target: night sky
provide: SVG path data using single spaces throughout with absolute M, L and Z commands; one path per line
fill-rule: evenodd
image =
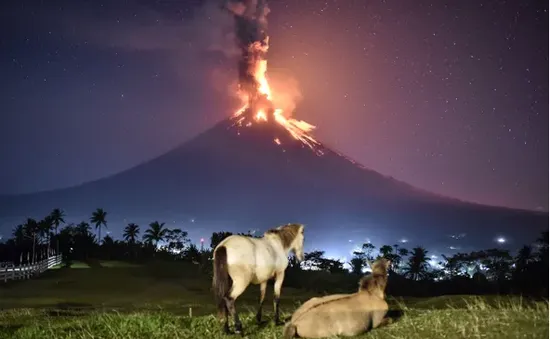
M 269 19 L 270 48 L 268 73 L 275 91 L 302 94 L 294 115 L 317 126 L 316 137 L 328 145 L 348 155 L 372 169 L 433 192 L 480 203 L 548 211 L 548 3 L 544 1 L 351 1 L 271 1 Z M 27 1 L 4 1 L 0 10 L 0 72 L 2 80 L 0 138 L 0 194 L 31 192 L 70 186 L 120 172 L 173 149 L 231 114 L 237 105 L 233 90 L 237 77 L 232 17 L 217 10 L 217 1 Z

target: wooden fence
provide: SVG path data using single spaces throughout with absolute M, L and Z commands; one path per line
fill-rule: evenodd
M 47 270 L 57 265 L 61 264 L 62 260 L 62 255 L 54 255 L 37 262 L 24 264 L 18 266 L 6 267 L 0 267 L 0 282 L 6 282 L 9 280 L 16 280 L 27 279 L 41 274 Z

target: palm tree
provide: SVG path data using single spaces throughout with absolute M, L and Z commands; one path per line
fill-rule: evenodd
M 526 269 L 529 264 L 535 260 L 535 257 L 531 246 L 525 245 L 519 250 L 517 255 L 515 259 L 516 270 L 518 271 L 522 271 Z
M 102 209 L 103 208 L 99 208 L 94 211 L 90 220 L 95 226 L 98 231 L 98 237 L 97 241 L 99 245 L 100 244 L 102 239 L 101 238 L 101 229 L 104 225 L 106 229 L 107 227 L 107 223 L 106 218 L 107 212 Z
M 65 214 L 60 208 L 56 208 L 50 213 L 50 217 L 54 227 L 56 239 L 56 255 L 60 254 L 59 253 L 59 249 L 58 230 L 60 224 L 65 223 L 64 216 L 65 218 Z
M 369 261 L 373 261 L 374 259 L 374 258 L 372 254 L 375 249 L 375 246 L 369 242 L 368 243 L 364 243 L 362 246 L 362 251 L 365 255 L 366 260 Z
M 13 239 L 16 245 L 20 247 L 22 246 L 25 241 L 25 229 L 24 225 L 20 224 L 15 227 L 12 232 Z
M 87 259 L 91 248 L 93 248 L 95 241 L 94 236 L 91 232 L 91 227 L 87 222 L 83 221 L 76 226 L 75 231 L 75 249 L 79 254 L 84 255 L 85 259 Z
M 130 223 L 125 227 L 123 235 L 124 239 L 130 244 L 135 244 L 137 236 L 138 236 L 140 231 L 138 225 L 134 223 Z
M 137 257 L 137 253 L 135 243 L 136 243 L 136 239 L 139 234 L 140 230 L 138 225 L 134 223 L 130 223 L 125 227 L 123 235 L 125 241 L 129 244 L 131 252 L 133 253 L 134 257 Z
M 47 242 L 47 257 L 49 257 L 50 245 L 50 235 L 53 225 L 53 224 L 52 220 L 50 216 L 46 216 L 46 217 L 38 222 L 38 229 L 40 237 L 42 240 Z
M 32 248 L 32 262 L 34 265 L 36 258 L 36 253 L 35 255 L 36 245 L 36 240 L 38 233 L 39 229 L 38 228 L 38 224 L 36 220 L 31 218 L 28 218 L 26 222 L 23 226 L 25 231 L 26 236 L 31 239 L 33 243 Z
M 394 253 L 394 247 L 390 245 L 384 245 L 379 248 L 380 253 L 380 256 L 389 260 L 390 260 L 391 264 L 389 268 L 390 272 L 394 273 L 399 264 L 400 260 L 398 253 Z
M 411 255 L 409 259 L 407 270 L 407 274 L 414 280 L 418 280 L 426 275 L 428 267 L 428 251 L 421 247 L 417 247 L 412 249 Z
M 90 233 L 91 229 L 90 226 L 87 222 L 81 221 L 76 227 L 78 234 L 82 236 L 88 236 L 91 232 Z
M 144 241 L 148 242 L 149 243 L 154 244 L 155 249 L 158 243 L 158 242 L 164 240 L 169 229 L 165 229 L 164 226 L 165 223 L 160 223 L 157 221 L 153 221 L 149 226 L 150 228 L 146 230 L 143 236 Z
M 353 256 L 349 263 L 351 267 L 352 271 L 352 273 L 359 275 L 363 274 L 363 270 L 366 264 L 366 260 L 365 253 L 361 251 L 353 251 Z

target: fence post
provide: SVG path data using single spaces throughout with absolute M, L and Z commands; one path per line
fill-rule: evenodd
M 8 270 L 7 265 L 5 269 L 4 281 L 6 284 L 7 280 Z

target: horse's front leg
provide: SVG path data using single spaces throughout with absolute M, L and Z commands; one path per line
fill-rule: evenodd
M 281 271 L 276 273 L 275 281 L 274 286 L 274 313 L 275 311 L 274 320 L 276 325 L 282 325 L 285 323 L 280 320 L 280 314 L 279 307 L 280 299 L 282 284 L 284 279 L 285 271 Z
M 258 324 L 261 324 L 262 312 L 262 307 L 264 302 L 267 284 L 267 280 L 266 282 L 261 283 L 260 288 L 260 298 L 259 307 L 256 315 L 256 319 Z

